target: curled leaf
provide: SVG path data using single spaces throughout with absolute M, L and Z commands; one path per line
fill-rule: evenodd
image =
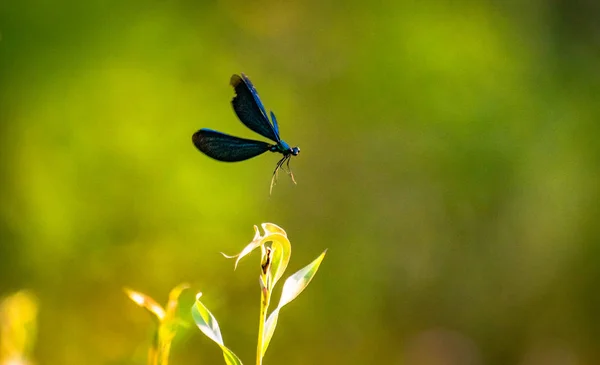
M 278 255 L 277 261 L 277 265 L 271 263 L 271 274 L 274 279 L 272 282 L 273 285 L 279 280 L 286 268 L 291 254 L 291 245 L 284 230 L 275 224 L 269 223 L 263 223 L 262 226 L 265 234 L 261 235 L 257 226 L 254 226 L 255 234 L 253 240 L 243 248 L 241 252 L 232 256 L 221 253 L 227 258 L 236 258 L 234 267 L 236 268 L 240 260 L 244 257 L 248 255 L 257 248 L 261 246 L 262 256 L 265 256 L 264 245 L 269 242 L 272 242 L 271 246 L 274 251 L 277 251 L 273 254 Z
M 170 292 L 165 315 L 167 319 L 174 319 L 175 317 L 180 295 L 182 294 L 182 292 L 190 287 L 188 283 L 183 283 L 173 288 Z
M 287 237 L 286 231 L 282 229 L 282 228 L 275 224 L 271 223 L 263 223 L 261 225 L 266 234 L 277 233 L 281 234 Z
M 148 363 L 152 365 L 167 365 L 172 341 L 175 337 L 178 326 L 185 325 L 185 322 L 175 317 L 180 294 L 190 286 L 184 283 L 179 285 L 172 289 L 170 293 L 166 311 L 151 297 L 142 293 L 127 288 L 123 289 L 130 299 L 156 316 L 158 323 L 158 327 L 156 331 L 152 345 L 149 351 Z
M 268 240 L 272 241 L 271 246 L 273 252 L 271 261 L 271 277 L 273 278 L 270 289 L 274 287 L 277 282 L 283 275 L 288 265 L 291 254 L 291 244 L 286 235 L 279 233 L 273 233 L 268 236 Z
M 255 232 L 255 235 L 253 239 L 241 252 L 236 255 L 230 256 L 223 253 L 221 254 L 227 258 L 237 258 L 234 265 L 234 269 L 237 268 L 238 263 L 241 259 L 249 254 L 255 249 L 261 245 L 261 236 L 257 226 L 255 224 L 254 228 Z
M 124 290 L 128 297 L 137 304 L 142 307 L 146 309 L 151 313 L 155 315 L 160 323 L 165 317 L 165 311 L 162 306 L 157 303 L 154 299 L 140 292 L 139 292 L 126 288 Z

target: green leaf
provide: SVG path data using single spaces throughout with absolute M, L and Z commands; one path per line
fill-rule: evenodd
M 269 316 L 265 324 L 262 352 L 261 356 L 264 357 L 265 354 L 275 330 L 277 324 L 279 313 L 281 307 L 277 307 Z
M 310 282 L 316 273 L 327 251 L 324 251 L 321 255 L 308 265 L 295 273 L 286 280 L 283 287 L 281 297 L 278 307 L 282 307 L 296 298 L 306 287 Z
M 270 276 L 273 277 L 269 290 L 271 290 L 284 273 L 288 265 L 291 254 L 291 244 L 285 235 L 278 233 L 272 233 L 264 237 L 264 240 L 268 240 L 272 242 L 270 247 L 273 251 L 270 269 Z
M 191 310 L 194 321 L 202 332 L 221 347 L 225 361 L 227 365 L 242 365 L 241 360 L 229 349 L 224 344 L 218 323 L 216 319 L 200 300 L 202 293 L 197 293 L 196 300 Z
M 318 270 L 321 263 L 325 256 L 326 252 L 325 250 L 321 255 L 308 265 L 295 273 L 286 280 L 283 287 L 281 297 L 277 307 L 269 316 L 265 323 L 265 327 L 262 352 L 262 356 L 264 356 L 274 332 L 277 324 L 279 313 L 282 307 L 294 300 L 306 287 L 310 282 Z

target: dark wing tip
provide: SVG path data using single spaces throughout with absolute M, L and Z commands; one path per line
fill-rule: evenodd
M 243 81 L 242 77 L 236 74 L 235 74 L 231 76 L 230 81 L 230 85 L 235 88 Z
M 203 142 L 207 136 L 207 134 L 210 135 L 213 130 L 205 128 L 203 128 L 195 132 L 192 136 L 192 141 L 194 145 L 198 148 L 203 144 Z
M 202 137 L 202 130 L 199 130 L 193 134 L 192 137 L 192 141 L 195 146 L 198 146 Z

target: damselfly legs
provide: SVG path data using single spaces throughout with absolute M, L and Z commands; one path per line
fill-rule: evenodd
M 292 154 L 287 154 L 278 162 L 274 171 L 273 174 L 270 187 L 270 195 L 272 192 L 272 188 L 276 185 L 278 177 L 278 172 L 280 168 L 284 170 L 291 178 L 295 185 L 296 183 L 293 173 L 289 165 Z M 285 162 L 286 166 L 284 167 L 283 165 Z

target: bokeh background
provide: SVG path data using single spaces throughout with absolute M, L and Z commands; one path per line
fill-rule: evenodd
M 600 6 L 593 0 L 507 1 L 238 1 L 74 1 L 8 0 L 0 2 L 0 297 L 25 289 L 36 295 L 39 305 L 38 332 L 32 357 L 40 364 L 144 364 L 154 325 L 150 315 L 127 299 L 121 288 L 128 286 L 164 302 L 170 289 L 183 280 L 193 284 L 182 305 L 191 305 L 194 291 L 203 291 L 205 303 L 219 319 L 226 343 L 248 364 L 254 359 L 258 312 L 257 255 L 243 261 L 237 271 L 218 252 L 235 253 L 253 238 L 253 225 L 271 221 L 286 229 L 294 247 L 289 272 L 299 269 L 328 247 L 328 254 L 315 280 L 297 300 L 284 309 L 265 361 L 272 364 L 600 364 L 600 144 Z M 272 169 L 279 158 L 270 153 L 240 164 L 217 163 L 198 152 L 191 143 L 191 133 L 205 126 L 248 138 L 257 137 L 237 120 L 229 103 L 234 93 L 228 83 L 232 73 L 249 74 L 267 107 L 276 112 L 284 139 L 303 150 L 292 162 L 298 186 L 283 175 L 270 198 L 268 192 Z M 222 364 L 221 351 L 194 327 L 181 331 L 172 350 L 171 364 Z

